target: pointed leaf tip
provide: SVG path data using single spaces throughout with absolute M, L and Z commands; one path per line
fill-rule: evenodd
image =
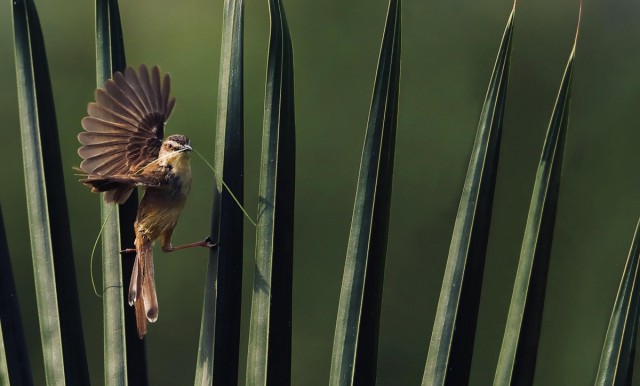
M 577 22 L 575 37 L 572 51 L 571 56 L 574 57 L 575 55 L 577 43 L 579 36 L 581 23 L 582 11 L 582 0 L 580 0 L 579 5 L 578 21 Z
M 467 384 L 469 380 L 480 293 L 490 224 L 502 129 L 502 122 L 506 100 L 515 9 L 509 16 L 501 42 L 480 117 L 474 145 L 457 214 L 439 299 L 422 381 L 423 386 L 442 386 L 456 384 Z

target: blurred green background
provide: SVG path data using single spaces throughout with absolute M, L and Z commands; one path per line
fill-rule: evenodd
M 499 43 L 512 4 L 509 0 L 462 1 L 403 1 L 402 81 L 391 221 L 380 331 L 378 385 L 417 385 L 421 380 L 452 229 L 480 110 Z M 606 327 L 640 209 L 638 167 L 640 136 L 640 42 L 639 3 L 629 0 L 585 0 L 574 78 L 572 107 L 535 384 L 540 385 L 586 385 L 594 380 Z M 296 77 L 297 173 L 293 313 L 293 385 L 324 385 L 328 379 L 334 328 L 357 173 L 387 4 L 387 0 L 313 1 L 285 1 L 293 41 Z M 511 72 L 495 200 L 471 380 L 472 386 L 492 383 L 510 298 L 535 172 L 553 103 L 572 43 L 579 1 L 520 1 L 516 17 Z M 71 167 L 79 165 L 76 136 L 95 87 L 94 9 L 92 1 L 37 1 L 44 32 L 57 109 L 63 155 L 86 344 L 93 383 L 102 383 L 102 302 L 91 291 L 89 255 L 100 226 L 98 198 L 79 183 Z M 168 133 L 184 133 L 211 160 L 213 155 L 222 1 L 122 1 L 121 8 L 128 64 L 157 64 L 172 75 L 177 107 L 168 125 Z M 0 3 L 0 123 L 0 174 L 4 179 L 0 194 L 36 384 L 44 384 L 22 173 L 13 53 L 10 0 Z M 151 385 L 184 385 L 193 383 L 207 253 L 197 249 L 165 256 L 158 248 L 155 263 L 161 313 L 146 338 Z M 246 208 L 255 214 L 269 22 L 265 0 L 246 3 L 245 67 L 246 125 Z M 193 158 L 194 189 L 174 237 L 176 243 L 195 241 L 208 233 L 212 174 L 200 160 Z M 245 224 L 242 356 L 245 352 L 253 273 L 254 228 Z

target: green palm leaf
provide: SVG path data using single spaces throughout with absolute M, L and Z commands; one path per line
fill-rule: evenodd
M 206 281 L 195 381 L 195 385 L 209 385 L 214 384 L 232 385 L 237 383 L 238 373 L 242 279 L 243 237 L 243 212 L 230 193 L 223 189 L 223 181 L 234 194 L 241 205 L 243 198 L 243 44 L 244 7 L 243 0 L 226 0 L 224 5 L 223 30 L 218 97 L 218 115 L 214 166 L 216 179 L 213 196 L 212 230 L 211 235 L 218 238 L 219 246 L 210 252 Z
M 72 250 L 55 113 L 42 34 L 35 6 L 31 0 L 13 2 L 14 40 L 21 128 L 27 199 L 39 318 L 47 382 L 51 384 L 88 384 L 88 374 L 78 301 Z
M 492 207 L 507 87 L 515 10 L 515 3 L 504 33 L 483 107 L 455 224 L 438 305 L 422 382 L 423 386 L 460 385 L 468 383 L 476 324 Z
M 69 223 L 55 111 L 42 32 L 33 0 L 19 0 L 12 2 L 17 82 L 24 170 L 27 196 L 27 203 L 39 320 L 45 366 L 45 375 L 48 384 L 88 385 L 89 381 L 78 299 Z
M 132 385 L 148 385 L 148 379 L 145 340 L 139 339 L 136 324 L 135 308 L 128 306 L 128 291 L 121 291 L 124 301 L 120 302 L 110 294 L 103 300 L 110 303 L 108 307 L 113 316 L 109 319 L 112 323 L 108 328 L 112 337 L 119 340 L 122 328 L 120 324 L 122 320 L 118 314 L 117 307 L 123 307 L 124 315 L 124 325 L 126 348 L 126 355 L 121 357 L 121 348 L 118 344 L 114 349 L 110 349 L 113 360 L 122 362 L 126 359 L 126 374 L 128 383 Z M 96 24 L 97 62 L 98 83 L 101 88 L 100 80 L 112 77 L 113 72 L 125 70 L 126 62 L 122 29 L 119 8 L 117 0 L 101 0 L 96 2 Z M 119 232 L 120 244 L 115 250 L 129 248 L 134 245 L 135 234 L 131 225 L 135 222 L 138 205 L 138 192 L 136 188 L 131 194 L 128 200 L 117 208 L 119 223 L 125 225 L 111 230 L 111 236 Z M 122 288 L 128 289 L 135 259 L 130 257 L 126 258 L 119 257 L 115 260 L 107 261 L 108 267 L 103 266 L 103 274 L 111 277 L 106 281 L 111 282 L 122 281 Z M 109 248 L 113 248 L 115 239 L 113 237 Z M 109 253 L 113 255 L 113 249 L 109 249 Z M 120 269 L 115 263 L 120 262 Z M 109 226 L 114 227 L 113 222 Z
M 365 136 L 344 271 L 334 339 L 330 379 L 330 385 L 375 385 L 378 333 L 390 210 L 397 119 L 400 66 L 401 25 L 401 0 L 390 0 L 377 71 L 371 108 Z
M 107 204 L 101 199 L 101 215 L 104 225 L 102 249 L 104 336 L 104 368 L 106 385 L 125 385 L 129 382 L 136 385 L 143 385 L 147 383 L 144 343 L 139 340 L 135 331 L 135 315 L 131 308 L 127 307 L 123 288 L 128 288 L 128 281 L 124 287 L 122 260 L 119 251 L 132 245 L 134 237 L 129 227 L 120 228 L 120 222 L 132 224 L 137 210 L 137 192 L 135 192 L 122 207 L 122 211 L 116 204 Z M 96 62 L 97 86 L 102 87 L 106 81 L 112 77 L 114 72 L 125 70 L 125 54 L 117 0 L 96 0 Z M 130 267 L 133 259 L 125 259 Z M 133 371 L 128 375 L 128 363 Z M 132 352 L 131 359 L 127 354 L 129 348 Z M 128 315 L 125 325 L 125 311 Z
M 19 307 L 7 241 L 1 207 L 0 208 L 0 385 L 29 386 L 33 384 L 24 332 Z
M 611 316 L 595 382 L 595 386 L 606 386 L 631 385 L 638 328 L 638 318 L 640 314 L 640 287 L 639 283 L 640 273 L 640 220 L 636 229 Z
M 288 385 L 291 381 L 291 335 L 294 196 L 295 190 L 295 133 L 293 65 L 292 45 L 283 6 L 281 0 L 270 0 L 271 26 L 262 147 L 261 173 L 259 195 L 255 273 L 250 325 L 246 385 Z
M 494 385 L 510 385 L 516 382 L 520 385 L 529 385 L 533 383 L 544 301 L 547 277 L 560 186 L 562 166 L 569 113 L 571 84 L 577 36 L 566 67 L 547 133 L 537 173 L 532 196 L 509 313 L 494 381 Z

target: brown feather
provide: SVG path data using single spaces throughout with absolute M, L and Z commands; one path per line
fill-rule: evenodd
M 107 133 L 87 132 L 83 132 L 78 134 L 78 138 L 79 142 L 85 146 L 90 146 L 98 144 L 111 142 L 116 141 L 121 142 L 122 146 L 120 147 L 125 148 L 130 142 L 130 135 L 119 133 Z
M 148 260 L 145 264 L 146 273 L 142 285 L 142 295 L 145 307 L 146 317 L 150 322 L 156 322 L 158 317 L 158 304 L 155 284 L 153 260 L 150 252 L 148 255 L 145 255 Z
M 140 116 L 144 116 L 147 110 L 144 106 L 144 104 L 140 98 L 133 89 L 123 74 L 117 71 L 114 76 L 114 80 L 118 86 L 127 96 L 133 107 L 139 112 Z
M 165 121 L 167 121 L 175 106 L 176 102 L 176 98 L 174 97 L 173 97 L 169 99 L 166 110 L 165 117 Z
M 83 118 L 82 123 L 85 132 L 79 134 L 78 139 L 82 145 L 78 152 L 83 159 L 80 168 L 92 177 L 104 177 L 116 174 L 135 174 L 158 158 L 164 133 L 164 123 L 168 118 L 175 103 L 175 98 L 170 98 L 170 77 L 166 75 L 162 78 L 158 67 L 154 66 L 149 72 L 147 66 L 141 65 L 137 74 L 130 66 L 122 73 L 115 73 L 113 79 L 108 80 L 102 88 L 96 90 L 96 102 L 88 104 L 88 117 Z M 120 201 L 119 197 L 130 195 L 129 188 L 123 190 L 118 185 L 118 193 L 111 194 L 104 199 Z
M 165 75 L 164 80 L 163 78 L 161 97 L 162 95 L 162 105 L 164 109 L 164 118 L 165 122 L 167 121 L 171 112 L 172 108 L 169 103 L 170 91 L 171 85 L 171 81 L 169 75 Z
M 112 141 L 106 142 L 99 142 L 88 145 L 82 147 L 80 152 L 84 154 L 86 149 L 91 149 L 97 147 L 101 147 L 106 146 L 110 148 L 109 150 L 96 155 L 93 155 L 86 158 L 85 161 L 91 161 L 95 159 L 95 158 L 104 157 L 108 159 L 111 158 L 110 156 L 125 152 L 127 150 L 121 148 L 123 147 L 113 144 L 118 141 Z
M 88 158 L 81 162 L 80 167 L 87 173 L 106 176 L 116 174 L 116 172 L 123 169 L 122 161 L 123 155 L 121 150 L 112 150 L 109 152 Z
M 110 203 L 116 203 L 120 205 L 124 204 L 130 196 L 133 191 L 134 187 L 129 188 L 123 187 L 105 192 L 105 202 Z
M 164 122 L 164 108 L 167 106 L 162 104 L 163 99 L 160 74 L 158 66 L 154 66 L 151 71 L 151 76 L 152 94 L 155 99 L 156 110 L 162 113 L 162 119 Z
M 114 112 L 122 116 L 135 121 L 135 122 L 139 122 L 142 120 L 143 116 L 135 111 L 132 106 L 122 105 L 109 94 L 108 94 L 106 90 L 102 88 L 96 90 L 95 95 L 96 103 L 97 103 L 106 109 Z
M 123 143 L 123 141 L 119 141 L 115 140 L 116 141 L 108 141 L 84 146 L 78 149 L 78 154 L 83 158 L 89 158 L 103 153 L 107 151 L 114 150 L 120 147 Z
M 139 337 L 139 339 L 143 339 L 145 334 L 147 333 L 147 320 L 145 316 L 145 312 L 144 301 L 142 298 L 138 298 L 135 302 L 135 308 L 136 320 L 137 330 Z
M 130 127 L 135 127 L 139 124 L 136 120 L 131 117 L 127 117 L 119 114 L 100 105 L 94 102 L 88 103 L 87 111 L 88 115 L 97 119 L 118 123 L 126 124 Z
M 132 272 L 130 282 L 128 297 L 128 302 L 129 306 L 133 306 L 137 299 L 138 277 L 138 261 L 140 255 L 136 254 L 135 262 L 134 263 Z
M 159 187 L 165 185 L 167 182 L 166 178 L 161 172 L 152 172 L 143 174 L 133 175 L 124 174 L 120 175 L 105 176 L 91 175 L 87 178 L 80 181 L 99 192 L 119 188 L 125 185 L 130 186 Z
M 158 315 L 158 304 L 155 285 L 153 264 L 152 247 L 152 241 L 143 233 L 143 229 L 136 224 L 136 237 L 135 244 L 137 253 L 130 286 L 129 291 L 129 303 L 135 302 L 138 333 L 141 339 L 146 332 L 147 321 L 156 322 Z
M 139 77 L 131 67 L 127 67 L 124 74 L 128 84 L 129 84 L 139 99 L 141 101 L 145 111 L 151 111 L 152 109 L 150 102 L 147 96 L 142 87 L 141 82 Z
M 81 181 L 86 185 L 90 186 L 94 192 L 106 192 L 105 197 L 105 201 L 108 203 L 116 203 L 120 204 L 124 203 L 136 186 L 135 182 L 128 179 L 113 177 L 106 177 L 104 178 L 88 178 Z
M 82 119 L 81 123 L 87 134 L 93 134 L 93 136 L 100 135 L 117 135 L 122 136 L 126 138 L 138 132 L 133 130 L 126 124 L 112 122 L 101 120 L 97 118 L 91 117 L 86 117 Z
M 148 70 L 145 65 L 141 65 L 139 69 L 139 76 L 140 84 L 145 95 L 149 103 L 150 111 L 158 111 L 159 109 L 156 102 L 157 98 L 153 95 L 154 91 L 151 85 L 151 82 Z
M 108 79 L 105 83 L 104 88 L 109 95 L 117 102 L 122 106 L 133 112 L 137 113 L 140 117 L 144 117 L 146 112 L 141 110 L 124 92 L 117 84 L 113 79 Z

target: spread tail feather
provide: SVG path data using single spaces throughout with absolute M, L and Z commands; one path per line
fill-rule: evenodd
M 144 235 L 137 232 L 135 244 L 137 252 L 131 279 L 128 298 L 129 304 L 135 306 L 138 333 L 141 340 L 147 331 L 147 321 L 152 322 L 156 322 L 158 315 L 158 305 L 154 277 L 152 249 L 152 242 Z

